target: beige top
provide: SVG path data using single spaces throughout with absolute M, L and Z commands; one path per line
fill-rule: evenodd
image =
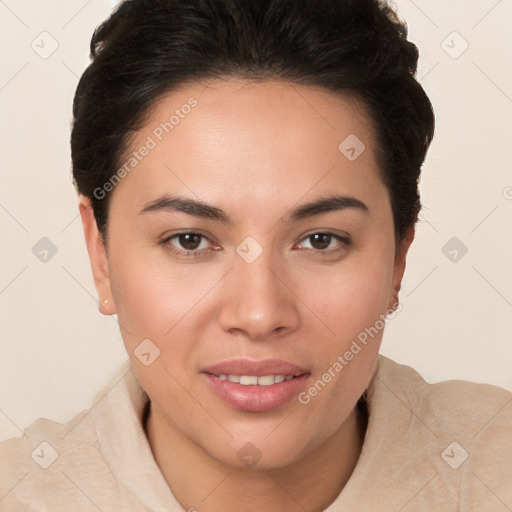
M 325 512 L 406 511 L 464 512 L 469 511 L 512 511 L 512 393 L 491 385 L 457 381 L 428 384 L 410 367 L 399 364 L 379 355 L 379 367 L 368 396 L 369 421 L 362 451 L 354 472 L 342 492 Z M 183 511 L 171 492 L 154 459 L 142 426 L 142 413 L 149 399 L 138 383 L 128 360 L 95 399 L 92 407 L 63 425 L 44 419 L 35 420 L 22 437 L 0 443 L 0 511 L 51 512 Z

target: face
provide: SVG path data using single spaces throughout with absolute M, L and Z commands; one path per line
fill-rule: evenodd
M 110 194 L 107 253 L 92 227 L 85 231 L 100 299 L 110 299 L 102 313 L 117 313 L 124 341 L 136 375 L 152 401 L 154 410 L 167 429 L 217 460 L 235 466 L 242 464 L 243 450 L 254 451 L 262 467 L 282 467 L 300 459 L 339 432 L 366 387 L 376 363 L 383 328 L 363 343 L 365 329 L 382 324 L 383 317 L 397 299 L 408 242 L 397 252 L 389 194 L 379 176 L 371 121 L 362 105 L 352 98 L 335 95 L 322 89 L 271 81 L 259 83 L 219 81 L 190 85 L 163 97 L 152 112 L 150 122 L 133 139 L 122 178 Z

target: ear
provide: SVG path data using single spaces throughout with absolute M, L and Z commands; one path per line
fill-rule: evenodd
M 413 223 L 407 230 L 403 239 L 397 248 L 395 258 L 393 278 L 393 292 L 388 305 L 388 309 L 396 309 L 399 302 L 399 292 L 401 288 L 402 281 L 406 266 L 406 257 L 411 244 L 414 239 L 415 233 L 415 226 Z
M 95 284 L 99 297 L 99 312 L 105 315 L 111 315 L 116 313 L 115 305 L 113 299 L 110 283 L 107 252 L 97 225 L 90 199 L 80 194 L 79 199 L 79 208 L 88 252 Z

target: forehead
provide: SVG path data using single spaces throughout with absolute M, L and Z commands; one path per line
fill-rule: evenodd
M 205 193 L 213 200 L 220 193 L 236 192 L 241 202 L 267 198 L 279 194 L 303 195 L 316 186 L 321 193 L 340 186 L 353 195 L 368 193 L 382 185 L 378 177 L 372 121 L 363 104 L 353 96 L 336 94 L 321 88 L 294 84 L 277 80 L 257 82 L 238 79 L 216 80 L 187 84 L 161 97 L 148 114 L 146 125 L 131 140 L 129 150 L 121 164 L 132 163 L 125 168 L 129 171 L 117 188 L 127 188 L 141 200 L 137 203 L 153 200 L 157 194 L 177 190 L 206 199 Z

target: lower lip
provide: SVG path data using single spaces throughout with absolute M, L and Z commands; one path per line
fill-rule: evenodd
M 305 374 L 286 381 L 268 386 L 250 385 L 244 385 L 220 379 L 214 375 L 210 374 L 204 374 L 213 391 L 229 405 L 235 409 L 252 412 L 263 412 L 275 409 L 283 405 L 298 395 L 300 391 L 304 386 L 309 374 Z

